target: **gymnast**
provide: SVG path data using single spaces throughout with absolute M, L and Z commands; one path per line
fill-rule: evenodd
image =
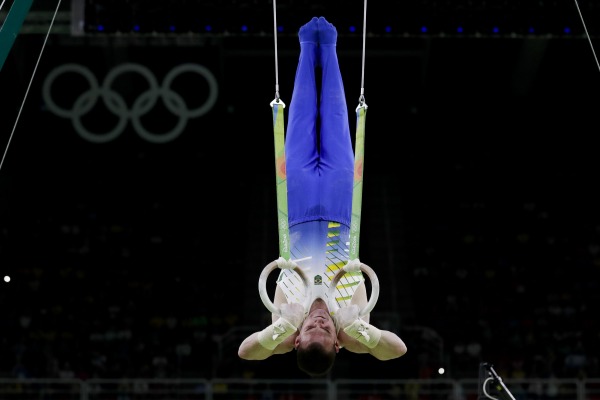
M 277 281 L 273 303 L 281 312 L 272 314 L 272 325 L 249 336 L 241 343 L 238 352 L 239 357 L 246 360 L 263 360 L 271 356 L 296 351 L 298 368 L 311 377 L 324 377 L 332 368 L 337 354 L 341 348 L 354 353 L 369 354 L 382 361 L 398 358 L 408 352 L 405 343 L 394 333 L 380 329 L 369 323 L 369 314 L 361 315 L 368 301 L 365 278 L 360 268 L 350 268 L 336 286 L 335 298 L 337 309 L 333 310 L 328 299 L 314 285 L 308 302 L 306 285 L 293 270 L 300 269 L 305 276 L 317 277 L 328 283 L 340 268 L 358 260 L 349 260 L 348 247 L 352 208 L 354 160 L 345 94 L 336 50 L 337 32 L 335 26 L 322 17 L 315 17 L 299 29 L 300 53 L 290 107 L 285 146 L 290 247 L 291 260 L 280 259 L 276 261 L 281 268 Z M 318 94 L 317 72 L 321 73 L 320 90 Z

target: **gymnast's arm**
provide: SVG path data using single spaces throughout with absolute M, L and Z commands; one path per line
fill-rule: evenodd
M 263 360 L 273 355 L 286 353 L 294 349 L 294 343 L 299 331 L 297 331 L 285 339 L 272 350 L 269 349 L 260 344 L 258 337 L 260 332 L 258 331 L 248 336 L 241 344 L 238 350 L 238 356 L 243 359 L 248 360 Z M 287 302 L 285 296 L 277 285 L 273 303 L 275 307 L 280 308 L 281 304 Z M 272 314 L 272 322 L 275 323 L 279 318 L 277 314 Z
M 372 348 L 370 348 L 349 335 L 341 328 L 338 333 L 338 342 L 340 346 L 353 353 L 370 354 L 379 360 L 383 361 L 398 358 L 404 355 L 407 351 L 406 345 L 400 337 L 391 331 L 381 330 L 381 336 L 376 346 Z M 364 283 L 363 281 L 356 291 L 352 299 L 352 304 L 357 304 L 361 310 L 367 305 L 367 295 Z M 368 323 L 370 319 L 369 314 L 361 318 Z

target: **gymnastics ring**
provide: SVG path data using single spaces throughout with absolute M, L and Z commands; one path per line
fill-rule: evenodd
M 264 267 L 264 268 L 259 278 L 259 291 L 260 297 L 262 301 L 266 308 L 274 314 L 280 316 L 281 312 L 272 302 L 269 297 L 266 289 L 266 285 L 267 279 L 271 272 L 277 268 L 278 268 L 277 260 L 275 260 Z M 300 268 L 294 268 L 293 270 L 298 274 L 303 281 L 307 292 L 306 300 L 305 301 L 304 308 L 307 312 L 310 306 L 311 296 L 310 290 L 311 286 L 310 282 L 304 273 Z
M 378 277 L 372 268 L 363 263 L 360 263 L 360 270 L 366 274 L 369 278 L 371 283 L 371 294 L 368 302 L 364 309 L 359 312 L 359 316 L 363 317 L 371 312 L 376 305 L 379 295 L 379 289 L 380 289 Z M 331 313 L 335 313 L 339 308 L 335 299 L 335 292 L 337 284 L 347 271 L 345 268 L 340 269 L 331 282 L 329 289 L 328 296 L 330 300 L 329 308 Z

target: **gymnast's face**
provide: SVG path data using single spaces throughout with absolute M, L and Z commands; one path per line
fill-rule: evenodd
M 337 342 L 337 332 L 332 318 L 326 308 L 312 308 L 304 321 L 295 342 L 295 347 L 304 346 L 316 342 L 321 343 L 324 348 L 330 348 L 335 347 L 336 351 L 339 351 L 339 346 Z

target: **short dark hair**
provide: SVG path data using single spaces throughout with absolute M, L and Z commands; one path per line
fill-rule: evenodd
M 297 364 L 299 369 L 314 378 L 317 378 L 326 376 L 332 368 L 337 354 L 335 347 L 326 348 L 320 343 L 314 342 L 305 347 L 299 346 L 297 350 Z

